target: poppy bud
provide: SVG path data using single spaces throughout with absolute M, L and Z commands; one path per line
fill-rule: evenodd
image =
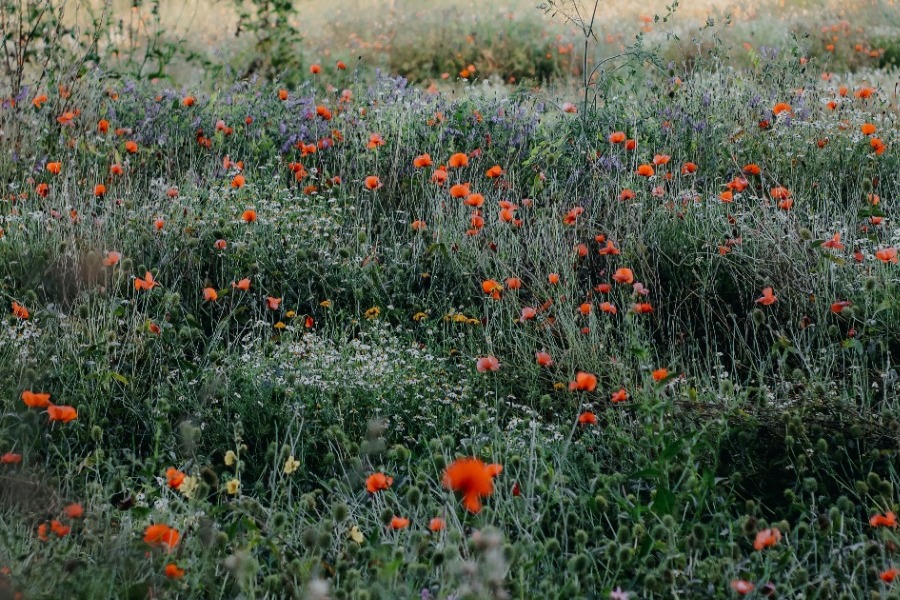
M 801 227 L 798 232 L 801 238 L 802 239 L 807 241 L 812 239 L 813 236 L 811 231 L 807 228 L 805 227 Z
M 751 312 L 753 321 L 758 325 L 765 323 L 766 317 L 764 313 L 759 309 L 755 309 Z
M 413 506 L 417 506 L 420 502 L 422 498 L 421 490 L 414 486 L 408 489 L 406 493 L 406 499 L 407 503 Z

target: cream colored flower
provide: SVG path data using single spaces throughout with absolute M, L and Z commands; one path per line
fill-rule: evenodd
M 236 495 L 240 488 L 240 482 L 236 479 L 232 479 L 226 483 L 226 492 L 230 495 Z
M 354 525 L 349 532 L 349 536 L 352 540 L 358 544 L 362 544 L 365 540 L 364 536 L 361 532 L 358 526 Z
M 225 455 L 224 462 L 226 466 L 233 466 L 237 460 L 237 456 L 234 451 L 228 450 Z
M 198 486 L 198 480 L 196 477 L 186 476 L 183 480 L 181 484 L 178 488 L 178 491 L 182 493 L 187 499 L 192 499 L 195 492 Z
M 285 474 L 290 474 L 294 472 L 298 469 L 300 465 L 300 461 L 296 460 L 294 456 L 290 455 L 286 461 L 283 469 Z

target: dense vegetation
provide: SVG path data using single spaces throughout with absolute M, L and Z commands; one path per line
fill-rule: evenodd
M 86 66 L 70 76 L 50 71 L 2 99 L 0 137 L 0 597 L 575 598 L 896 597 L 898 558 L 900 288 L 894 215 L 900 194 L 895 72 L 871 69 L 886 53 L 876 51 L 858 71 L 824 68 L 818 37 L 750 50 L 748 63 L 727 61 L 726 44 L 713 35 L 689 60 L 667 62 L 662 48 L 633 47 L 590 102 L 514 87 L 493 94 L 466 82 L 445 93 L 333 60 L 295 68 L 285 81 L 252 78 L 177 88 Z M 389 61 L 400 72 L 424 55 L 396 51 Z

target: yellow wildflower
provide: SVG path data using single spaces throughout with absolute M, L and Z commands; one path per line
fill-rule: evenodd
M 232 479 L 226 483 L 226 492 L 230 495 L 236 495 L 240 488 L 240 482 L 236 479 Z
M 412 319 L 417 322 L 427 319 L 428 317 L 427 313 L 423 312 L 417 312 L 417 313 L 413 315 Z
M 349 536 L 352 540 L 358 544 L 362 544 L 365 540 L 364 536 L 361 532 L 358 526 L 355 525 L 350 529 Z
M 198 479 L 195 477 L 185 476 L 181 484 L 178 488 L 178 491 L 183 494 L 186 498 L 191 499 L 198 486 Z
M 371 320 L 376 318 L 380 315 L 381 311 L 379 307 L 375 306 L 367 310 L 366 310 L 364 314 L 365 318 Z
M 224 462 L 226 466 L 233 466 L 237 461 L 237 456 L 234 451 L 228 450 L 225 455 Z
M 294 456 L 290 455 L 286 461 L 283 469 L 285 474 L 290 474 L 294 472 L 298 469 L 300 465 L 300 461 L 296 460 Z

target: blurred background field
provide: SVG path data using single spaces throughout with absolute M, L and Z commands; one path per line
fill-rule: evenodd
M 580 77 L 584 55 L 583 33 L 555 9 L 541 10 L 537 0 L 423 2 L 419 0 L 339 0 L 332 2 L 265 0 L 236 2 L 221 0 L 148 1 L 143 0 L 90 1 L 73 12 L 70 4 L 68 22 L 76 21 L 80 32 L 87 32 L 97 17 L 107 21 L 99 42 L 100 56 L 114 59 L 143 75 L 166 76 L 181 84 L 211 84 L 225 66 L 238 76 L 266 75 L 296 82 L 312 63 L 328 69 L 339 59 L 351 66 L 375 67 L 423 84 L 457 81 L 460 72 L 472 64 L 475 79 L 507 83 L 547 84 Z M 890 65 L 900 62 L 897 33 L 900 28 L 900 13 L 895 0 L 766 0 L 749 4 L 724 0 L 681 2 L 666 23 L 655 19 L 666 14 L 670 3 L 658 0 L 637 3 L 618 0 L 601 3 L 588 62 L 619 53 L 640 34 L 661 49 L 661 56 L 677 64 L 689 63 L 718 42 L 726 53 L 722 60 L 734 66 L 748 66 L 760 48 L 783 46 L 794 38 L 809 58 L 821 58 L 823 68 L 836 71 Z M 593 5 L 580 0 L 580 14 L 587 14 Z M 567 14 L 575 15 L 574 3 L 568 3 Z

